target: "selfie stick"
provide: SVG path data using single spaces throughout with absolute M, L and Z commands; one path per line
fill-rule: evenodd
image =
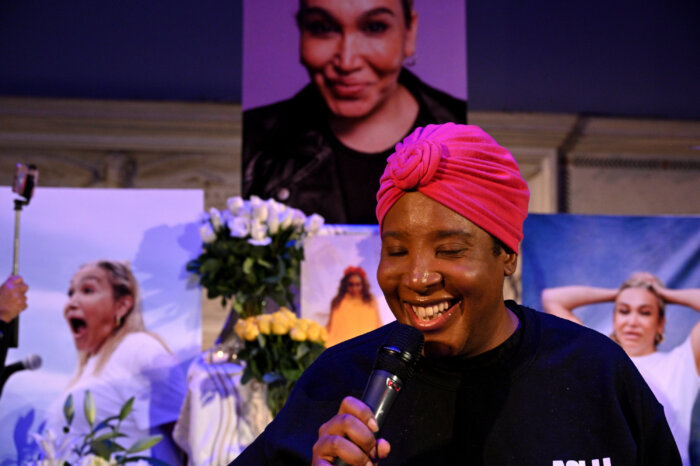
M 38 170 L 36 166 L 32 165 L 25 167 L 18 163 L 15 175 L 15 185 L 12 190 L 17 193 L 25 199 L 14 199 L 15 220 L 14 233 L 12 275 L 18 275 L 19 271 L 19 243 L 20 221 L 20 214 L 23 206 L 28 205 L 32 195 L 38 176 Z M 7 340 L 7 347 L 18 348 L 19 321 L 19 317 L 17 317 L 8 324 L 5 337 Z M 19 172 L 24 172 L 21 176 Z M 19 184 L 17 178 L 20 178 Z

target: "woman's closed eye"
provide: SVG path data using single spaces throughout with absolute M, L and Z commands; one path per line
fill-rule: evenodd
M 407 254 L 407 250 L 404 248 L 397 247 L 393 247 L 391 248 L 386 248 L 385 251 L 387 256 L 392 257 L 398 257 L 403 256 Z
M 437 248 L 436 252 L 436 256 L 441 257 L 459 257 L 464 255 L 468 250 L 467 246 L 461 245 L 448 245 Z

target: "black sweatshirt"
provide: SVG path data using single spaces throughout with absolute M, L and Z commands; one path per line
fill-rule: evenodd
M 500 346 L 488 352 L 467 360 L 424 360 L 395 403 L 380 434 L 391 443 L 391 452 L 381 465 L 435 465 L 439 464 L 565 466 L 574 460 L 578 466 L 681 465 L 680 457 L 660 405 L 626 354 L 606 336 L 573 323 L 523 307 L 509 300 L 506 305 L 519 317 L 519 329 Z M 335 415 L 343 397 L 350 395 L 360 398 L 379 347 L 395 324 L 388 324 L 379 329 L 328 349 L 302 376 L 284 408 L 262 435 L 231 464 L 238 465 L 309 465 L 319 426 Z

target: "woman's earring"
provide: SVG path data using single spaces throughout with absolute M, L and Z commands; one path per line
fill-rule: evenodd
M 415 54 L 413 54 L 404 58 L 403 64 L 404 66 L 411 67 L 415 65 L 417 61 Z
M 664 341 L 665 336 L 664 335 L 663 333 L 659 332 L 655 335 L 654 343 L 655 341 L 655 345 L 657 345 Z
M 118 315 L 116 315 L 115 318 L 116 327 L 118 328 L 121 327 L 122 321 L 121 317 Z

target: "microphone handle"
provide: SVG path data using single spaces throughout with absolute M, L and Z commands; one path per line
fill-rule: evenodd
M 0 370 L 0 397 L 4 387 L 7 381 L 11 375 L 26 368 L 23 362 L 19 361 L 9 365 L 5 367 Z
M 387 371 L 379 369 L 375 369 L 371 374 L 369 378 L 362 397 L 362 401 L 369 406 L 372 410 L 380 430 L 375 433 L 375 438 L 379 438 L 379 433 L 389 411 L 397 397 L 403 387 L 403 382 L 399 377 Z M 332 465 L 337 466 L 350 466 L 340 458 L 336 458 Z

